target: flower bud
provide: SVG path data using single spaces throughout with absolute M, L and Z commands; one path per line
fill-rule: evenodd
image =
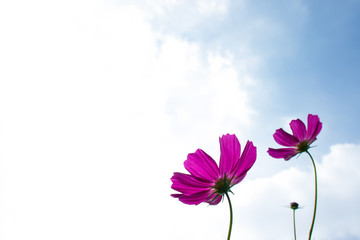
M 298 209 L 299 205 L 297 202 L 291 202 L 290 204 L 290 208 L 294 210 Z

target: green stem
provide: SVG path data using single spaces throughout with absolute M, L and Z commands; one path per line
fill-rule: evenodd
M 310 157 L 312 161 L 314 170 L 315 180 L 315 198 L 314 209 L 312 222 L 311 227 L 309 233 L 309 240 L 311 240 L 311 238 L 314 226 L 316 214 L 317 204 L 317 173 L 314 159 L 313 158 L 309 152 L 307 151 L 306 151 Z
M 293 209 L 293 220 L 294 234 L 294 240 L 296 240 L 296 231 L 295 216 L 295 209 Z
M 225 194 L 227 198 L 229 203 L 230 213 L 230 222 L 228 234 L 227 240 L 230 240 L 231 233 L 232 229 L 233 217 L 232 205 L 231 204 L 230 198 L 227 192 Z

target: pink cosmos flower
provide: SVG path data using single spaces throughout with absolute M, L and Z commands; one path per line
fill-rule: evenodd
M 230 191 L 231 187 L 243 180 L 246 175 L 248 170 L 252 167 L 256 159 L 256 148 L 252 142 L 248 141 L 242 154 L 241 153 L 241 146 L 236 136 L 228 134 L 219 138 L 221 154 L 219 168 L 215 161 L 201 149 L 199 149 L 194 153 L 188 154 L 187 160 L 184 163 L 185 168 L 190 174 L 175 172 L 171 179 L 172 183 L 171 188 L 181 193 L 170 195 L 173 197 L 178 198 L 182 203 L 193 205 L 197 205 L 203 202 L 209 203 L 211 205 L 215 205 L 220 202 L 224 194 L 226 194 Z
M 269 148 L 268 151 L 269 155 L 275 158 L 283 158 L 286 160 L 288 160 L 300 153 L 305 152 L 309 149 L 311 144 L 315 141 L 317 136 L 320 132 L 322 128 L 322 124 L 317 115 L 308 114 L 307 129 L 304 123 L 299 119 L 290 121 L 290 125 L 293 135 L 291 135 L 283 130 L 282 128 L 276 130 L 273 136 L 275 141 L 279 144 L 286 147 L 278 149 Z

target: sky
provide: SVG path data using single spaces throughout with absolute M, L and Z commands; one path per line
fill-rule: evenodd
M 188 155 L 200 147 L 218 162 L 220 156 L 219 137 L 227 133 L 236 134 L 243 147 L 248 139 L 257 147 L 257 159 L 244 180 L 233 188 L 232 200 L 234 212 L 233 239 L 261 240 L 266 239 L 293 239 L 291 202 L 296 201 L 301 207 L 297 212 L 297 233 L 299 239 L 306 239 L 311 222 L 313 206 L 313 171 L 310 159 L 304 154 L 287 161 L 271 158 L 266 152 L 269 147 L 278 147 L 272 136 L 276 129 L 283 128 L 289 132 L 289 121 L 299 118 L 305 121 L 309 113 L 319 115 L 323 128 L 311 151 L 317 164 L 319 183 L 318 211 L 313 236 L 317 240 L 360 240 L 360 214 L 356 207 L 360 200 L 360 141 L 359 134 L 360 46 L 360 0 L 351 0 L 322 2 L 294 0 L 283 1 L 181 0 L 96 0 L 30 1 L 0 1 L 0 238 L 5 240 L 110 239 L 226 239 L 230 212 L 226 201 L 212 207 L 204 203 L 196 206 L 186 205 L 173 198 L 170 178 L 174 172 L 186 172 L 183 163 Z

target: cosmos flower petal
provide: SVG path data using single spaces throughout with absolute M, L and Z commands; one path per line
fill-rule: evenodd
M 217 205 L 222 199 L 222 195 L 216 194 L 214 192 L 214 194 L 210 196 L 206 202 L 210 204 L 211 205 Z
M 202 150 L 198 149 L 195 153 L 188 154 L 187 160 L 184 163 L 185 168 L 189 171 L 190 174 L 175 172 L 171 179 L 172 183 L 172 188 L 180 193 L 172 194 L 171 196 L 178 199 L 185 204 L 197 205 L 203 202 L 205 202 L 211 205 L 216 205 L 223 199 L 223 195 L 230 191 L 231 187 L 241 181 L 246 175 L 247 171 L 251 168 L 255 161 L 256 157 L 256 149 L 251 142 L 248 141 L 244 150 L 243 155 L 241 155 L 240 144 L 235 135 L 226 134 L 220 138 L 221 158 L 222 176 L 220 173 L 220 169 L 214 160 Z
M 187 174 L 175 172 L 171 180 L 173 184 L 172 184 L 171 188 L 182 193 L 186 195 L 192 194 L 206 190 L 210 188 L 213 184 L 209 183 L 203 182 L 194 177 L 194 176 Z
M 215 182 L 219 175 L 219 169 L 215 161 L 201 149 L 198 149 L 195 153 L 189 154 L 188 155 L 187 159 L 184 163 L 185 168 L 189 171 L 190 174 L 203 180 L 209 182 Z
M 186 204 L 193 205 L 197 205 L 203 202 L 207 202 L 212 191 L 210 188 L 209 190 L 207 190 L 190 195 L 180 194 L 173 194 L 170 196 L 177 198 L 182 202 Z
M 234 135 L 226 134 L 228 135 L 223 135 L 222 138 L 219 138 L 220 146 L 221 153 L 219 166 L 220 170 L 220 174 L 221 176 L 225 176 L 225 174 L 229 175 L 233 170 L 235 166 L 239 160 L 241 151 L 241 146 L 236 136 Z
M 231 186 L 231 187 L 237 184 L 243 180 L 247 174 L 247 172 L 245 172 L 241 174 L 236 176 L 233 180 Z
M 255 162 L 257 155 L 256 148 L 251 141 L 247 141 L 244 150 L 234 169 L 234 174 L 233 172 L 231 176 L 234 176 L 235 178 L 239 178 L 240 176 L 245 174 L 246 176 L 246 172 L 252 167 Z M 238 180 L 237 184 L 239 182 Z
M 307 129 L 303 122 L 299 119 L 290 121 L 290 126 L 292 130 L 293 135 L 287 134 L 284 130 L 280 129 L 276 130 L 275 134 L 273 135 L 276 142 L 282 146 L 291 147 L 289 148 L 285 148 L 277 149 L 269 148 L 268 152 L 271 157 L 278 158 L 284 158 L 286 161 L 298 154 L 307 151 L 310 147 L 311 144 L 315 141 L 317 136 L 320 132 L 322 128 L 322 124 L 320 121 L 318 116 L 310 114 L 308 116 Z
M 316 140 L 317 135 L 319 134 L 322 128 L 322 124 L 320 121 L 318 116 L 316 115 L 309 114 L 308 117 L 308 127 L 306 135 L 306 138 L 309 139 L 309 143 L 311 143 Z
M 306 136 L 306 127 L 304 123 L 299 119 L 295 120 L 292 120 L 290 123 L 290 127 L 293 133 L 293 134 L 300 142 L 304 140 Z
M 273 136 L 275 141 L 279 144 L 283 146 L 294 146 L 299 143 L 298 139 L 292 135 L 291 135 L 283 130 L 282 128 L 278 129 L 277 129 Z
M 283 148 L 277 149 L 269 148 L 268 151 L 267 151 L 270 156 L 276 158 L 285 158 L 283 159 L 288 160 L 290 159 L 294 156 L 300 152 L 295 148 Z

